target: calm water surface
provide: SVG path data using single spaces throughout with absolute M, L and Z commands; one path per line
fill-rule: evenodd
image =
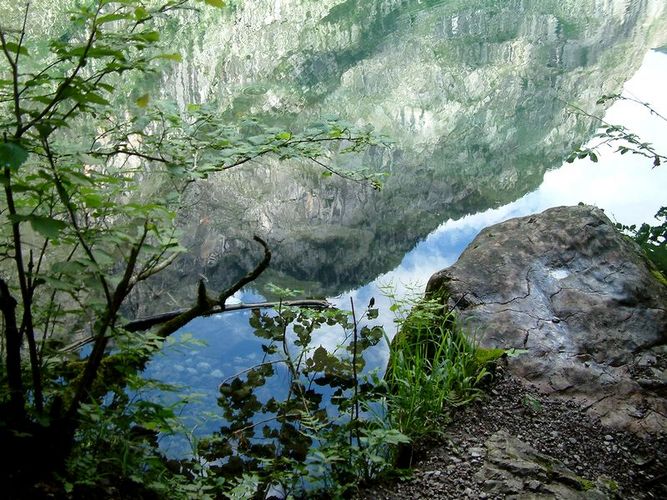
M 275 56 L 275 64 L 257 59 L 244 66 L 243 45 L 224 73 L 203 71 L 197 90 L 212 84 L 213 75 L 228 79 L 226 93 L 216 96 L 233 109 L 263 111 L 270 100 L 274 114 L 304 121 L 331 110 L 352 121 L 371 124 L 397 142 L 391 152 L 375 151 L 350 161 L 392 172 L 382 193 L 369 192 L 365 187 L 324 180 L 304 167 L 258 164 L 252 170 L 211 184 L 199 194 L 199 204 L 184 225 L 189 230 L 191 255 L 161 286 L 170 288 L 176 303 L 190 276 L 204 274 L 213 285 L 222 283 L 244 254 L 247 268 L 254 260 L 239 235 L 257 232 L 269 241 L 276 254 L 268 277 L 235 297 L 242 302 L 264 301 L 262 284 L 268 281 L 328 297 L 333 304 L 348 308 L 350 297 L 361 307 L 375 296 L 386 331 L 391 337 L 396 329 L 382 288 L 389 286 L 400 295 L 421 293 L 431 274 L 452 264 L 480 230 L 489 225 L 556 206 L 582 202 L 600 206 L 614 220 L 630 225 L 648 221 L 664 202 L 667 168 L 655 168 L 647 159 L 600 150 L 598 164 L 582 159 L 566 165 L 561 161 L 575 146 L 589 141 L 597 126 L 591 118 L 573 113 L 568 102 L 600 115 L 609 123 L 622 124 L 667 154 L 667 124 L 637 104 L 621 101 L 606 109 L 594 107 L 598 96 L 622 90 L 667 116 L 667 96 L 661 88 L 667 77 L 667 53 L 649 49 L 665 10 L 662 3 L 580 2 L 587 16 L 579 25 L 552 2 L 513 2 L 500 9 L 488 7 L 454 9 L 449 2 L 370 2 L 375 6 L 385 5 L 385 14 L 372 10 L 368 24 L 349 14 L 359 8 L 360 2 L 340 2 L 326 14 L 315 8 L 307 21 L 319 36 L 298 31 L 303 50 Z M 199 436 L 219 429 L 216 401 L 221 381 L 257 363 L 263 355 L 248 323 L 248 313 L 238 312 L 195 320 L 182 330 L 146 370 L 146 376 L 182 386 L 192 402 L 183 409 L 184 424 Z M 368 366 L 383 369 L 388 356 L 385 345 L 367 354 Z M 323 331 L 314 343 L 333 348 L 340 340 L 336 331 Z M 273 11 L 266 25 L 279 38 L 282 12 Z M 188 453 L 185 440 L 167 440 L 170 454 Z M 180 81 L 184 100 L 195 100 L 194 84 Z M 279 380 L 266 391 L 282 392 Z M 191 337 L 207 345 L 197 346 L 183 340 Z M 288 79 L 279 71 L 287 66 L 293 69 Z

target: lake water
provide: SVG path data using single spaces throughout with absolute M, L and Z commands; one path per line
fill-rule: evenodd
M 396 142 L 391 151 L 375 150 L 354 159 L 332 158 L 342 165 L 364 165 L 391 173 L 382 192 L 322 176 L 309 166 L 263 162 L 214 180 L 193 195 L 193 208 L 182 221 L 191 254 L 150 291 L 160 306 L 185 304 L 198 277 L 204 275 L 213 289 L 221 288 L 257 261 L 249 235 L 262 234 L 275 252 L 268 275 L 234 297 L 246 303 L 271 298 L 263 290 L 267 282 L 304 290 L 304 296 L 325 296 L 335 305 L 346 308 L 351 298 L 362 307 L 374 296 L 388 335 L 395 331 L 389 300 L 381 291 L 389 285 L 398 295 L 422 293 L 429 276 L 452 263 L 482 228 L 510 218 L 538 212 L 550 207 L 584 202 L 602 207 L 613 220 L 631 225 L 649 221 L 664 201 L 667 170 L 642 157 L 601 150 L 597 164 L 585 159 L 563 164 L 563 158 L 578 145 L 590 143 L 598 122 L 568 106 L 573 104 L 612 123 L 624 125 L 667 155 L 667 123 L 634 102 L 620 101 L 606 108 L 594 104 L 601 95 L 620 92 L 650 105 L 667 117 L 667 53 L 653 49 L 667 42 L 666 7 L 662 1 L 507 2 L 379 1 L 345 1 L 326 6 L 313 2 L 256 2 L 255 6 L 237 10 L 233 19 L 207 20 L 213 26 L 193 49 L 192 60 L 211 56 L 212 38 L 224 40 L 232 54 L 217 65 L 178 68 L 165 87 L 173 86 L 183 103 L 215 98 L 225 112 L 277 116 L 276 121 L 305 123 L 324 113 L 333 113 L 353 123 L 369 123 Z M 176 345 L 169 346 L 147 367 L 146 376 L 184 386 L 182 394 L 199 394 L 183 409 L 184 423 L 198 436 L 220 428 L 216 402 L 221 381 L 257 363 L 263 355 L 248 323 L 248 313 L 238 312 L 195 320 L 173 337 Z M 385 367 L 387 348 L 374 349 L 367 357 L 368 366 Z M 333 331 L 324 331 L 315 342 L 330 348 L 340 342 Z M 183 441 L 169 441 L 170 453 L 181 454 L 188 447 Z M 206 343 L 206 347 L 180 343 L 186 334 Z

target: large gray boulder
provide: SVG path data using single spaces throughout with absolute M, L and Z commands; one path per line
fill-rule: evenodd
M 618 232 L 601 210 L 591 206 L 556 207 L 537 215 L 510 220 L 483 230 L 453 266 L 431 276 L 426 294 L 442 294 L 481 346 L 516 350 L 522 354 L 508 358 L 509 368 L 516 375 L 534 384 L 544 391 L 577 399 L 605 424 L 642 433 L 665 431 L 667 426 L 667 286 L 660 282 L 637 245 Z

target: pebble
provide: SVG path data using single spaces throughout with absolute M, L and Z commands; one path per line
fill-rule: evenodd
M 462 409 L 453 421 L 448 441 L 436 450 L 440 450 L 429 464 L 421 465 L 431 473 L 415 475 L 413 481 L 392 485 L 379 485 L 375 492 L 383 495 L 362 493 L 358 498 L 385 498 L 415 500 L 422 497 L 431 500 L 466 498 L 487 500 L 501 498 L 504 493 L 482 493 L 483 484 L 477 475 L 488 462 L 485 442 L 495 431 L 504 430 L 545 454 L 558 459 L 578 476 L 593 480 L 602 476 L 612 478 L 620 487 L 618 498 L 648 499 L 667 498 L 666 491 L 655 478 L 660 476 L 667 463 L 667 447 L 663 437 L 644 443 L 620 431 L 611 432 L 577 408 L 575 403 L 550 400 L 539 394 L 530 392 L 510 378 L 498 382 L 488 401 Z M 544 485 L 550 481 L 545 474 L 533 473 L 519 481 L 517 493 L 525 498 L 544 494 Z M 541 403 L 541 412 L 525 412 L 523 402 L 527 395 Z M 498 487 L 507 489 L 510 485 L 497 478 Z M 442 472 L 438 478 L 434 472 Z
M 540 489 L 541 485 L 542 484 L 538 481 L 536 480 L 532 480 L 528 482 L 527 486 L 529 490 L 533 491 L 537 491 Z

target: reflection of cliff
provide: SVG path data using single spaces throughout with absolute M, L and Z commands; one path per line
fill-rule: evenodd
M 199 26 L 203 49 L 194 49 L 189 62 L 166 82 L 165 93 L 174 86 L 184 102 L 214 97 L 229 114 L 286 112 L 290 119 L 302 123 L 332 111 L 350 121 L 371 124 L 397 142 L 393 151 L 373 151 L 354 161 L 392 172 L 381 194 L 355 184 L 322 178 L 317 171 L 305 165 L 278 165 L 268 162 L 213 179 L 192 193 L 193 206 L 183 219 L 187 245 L 194 250 L 177 265 L 182 277 L 204 274 L 218 288 L 254 262 L 249 240 L 253 233 L 265 235 L 274 250 L 273 273 L 284 273 L 283 279 L 306 282 L 315 293 L 333 294 L 368 281 L 398 264 L 405 253 L 442 221 L 509 202 L 538 187 L 545 170 L 557 166 L 573 146 L 585 141 L 592 131 L 592 120 L 568 113 L 568 101 L 592 111 L 599 95 L 620 91 L 623 82 L 636 70 L 647 48 L 666 42 L 664 0 L 624 1 L 478 0 L 469 2 L 362 0 L 311 2 L 294 0 L 249 2 L 221 20 L 205 19 L 207 30 Z

